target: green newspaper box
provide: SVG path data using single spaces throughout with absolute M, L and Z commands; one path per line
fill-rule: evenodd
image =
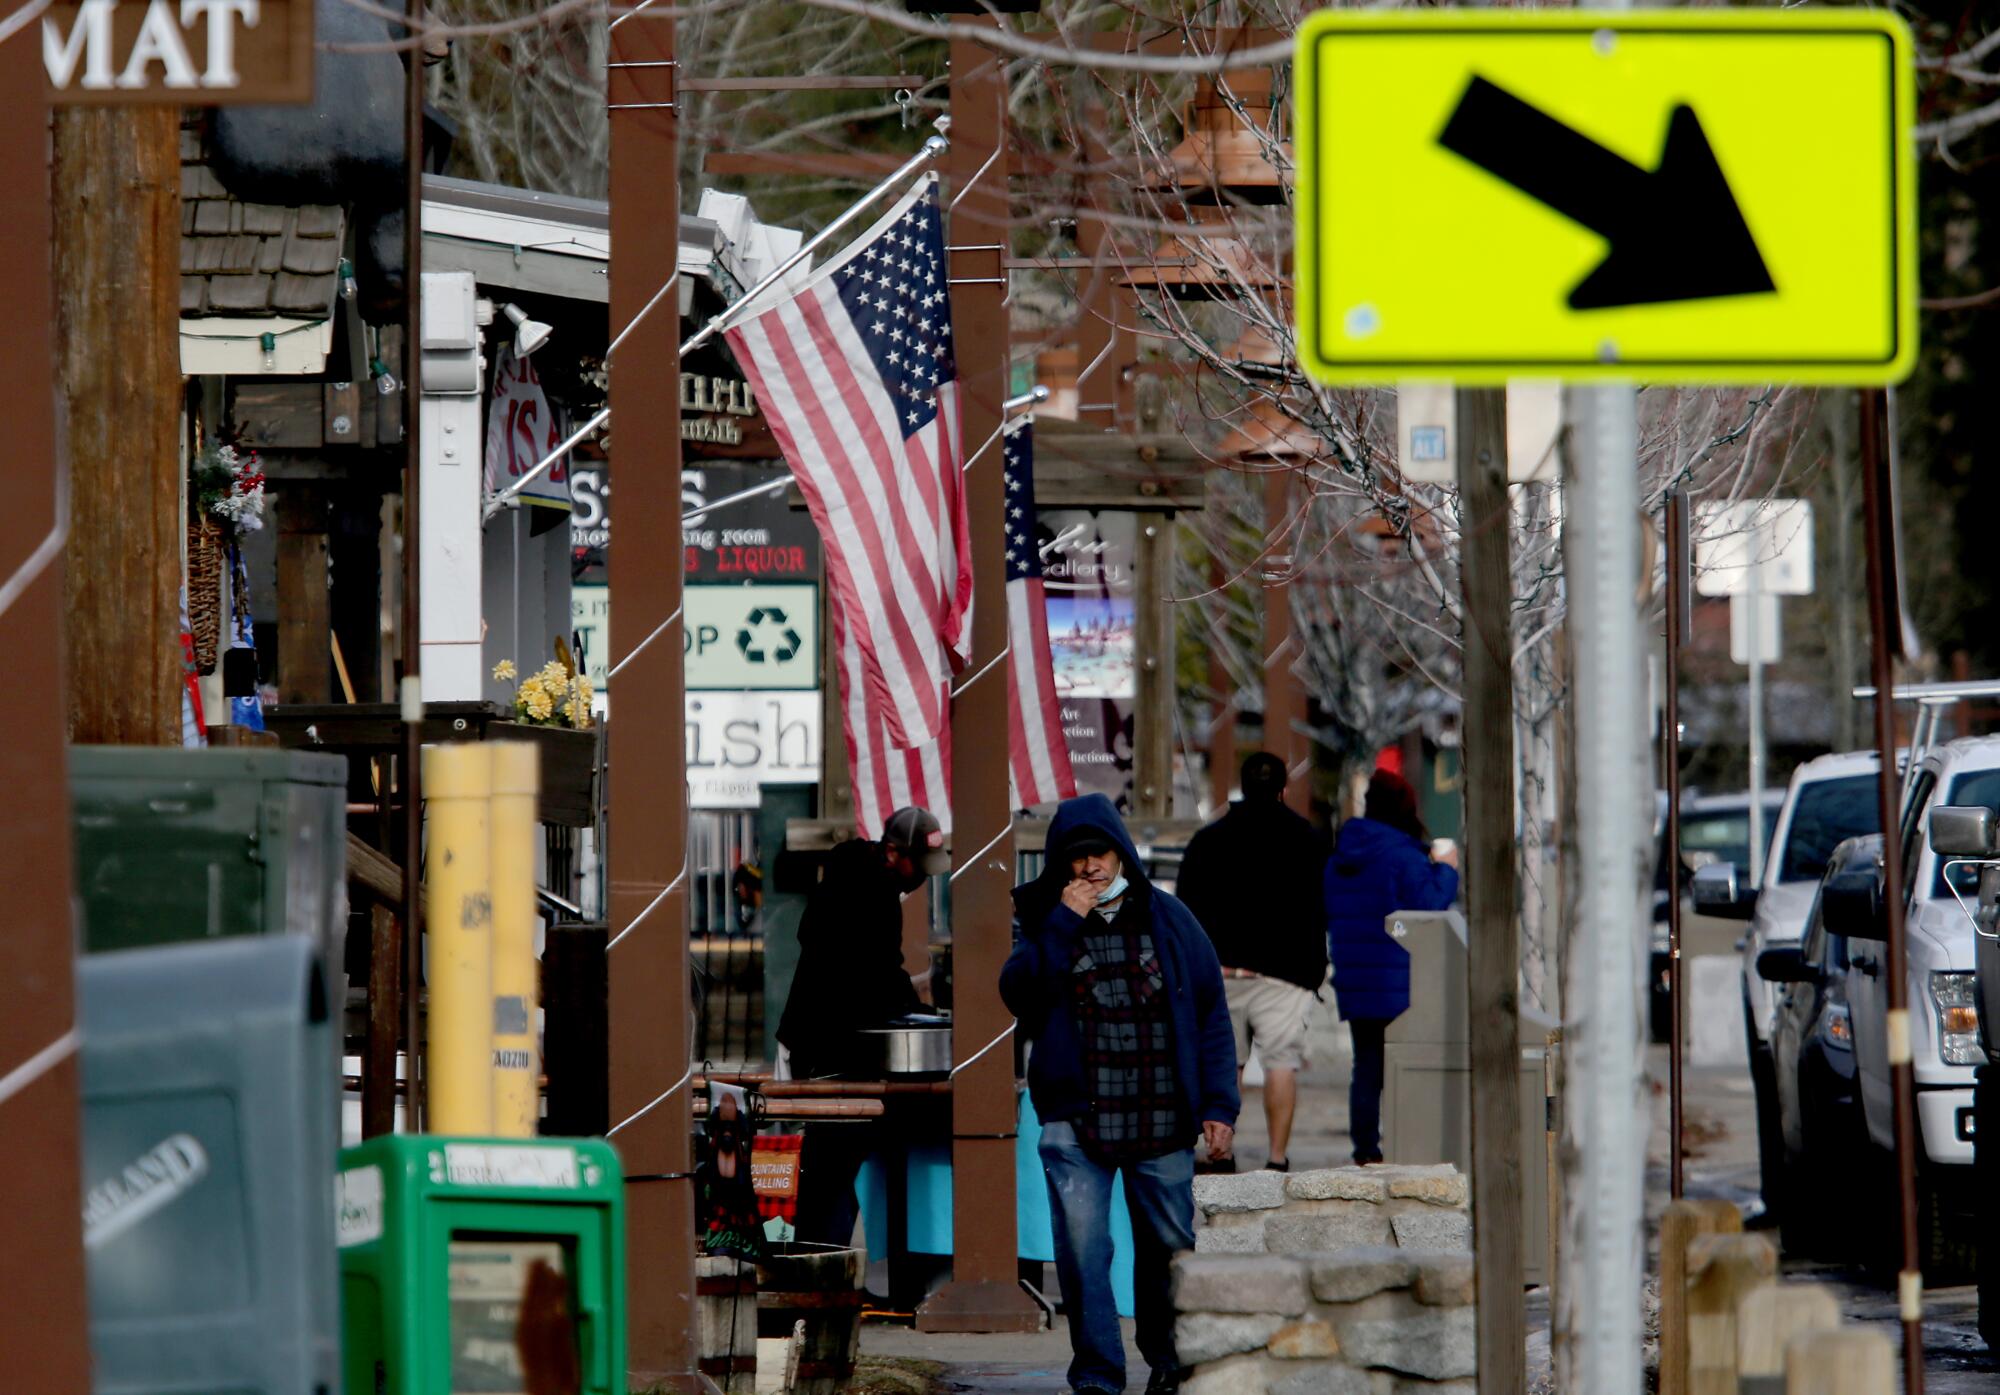
M 390 1134 L 342 1151 L 337 1191 L 345 1395 L 517 1395 L 532 1389 L 576 1390 L 581 1395 L 624 1395 L 626 1349 L 622 1178 L 615 1152 L 601 1140 L 474 1139 Z

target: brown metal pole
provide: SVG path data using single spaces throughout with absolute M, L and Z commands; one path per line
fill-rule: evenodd
M 1460 492 L 1465 836 L 1463 849 L 1468 940 L 1467 987 L 1471 1114 L 1471 1176 L 1476 1291 L 1478 1388 L 1485 1395 L 1521 1395 L 1525 1388 L 1522 1220 L 1522 1125 L 1520 1099 L 1518 876 L 1515 858 L 1515 787 L 1510 537 L 1504 389 L 1459 389 L 1456 395 L 1457 478 Z
M 9 986 L 9 1008 L 0 1015 L 0 1136 L 33 1165 L 15 1169 L 0 1230 L 0 1352 L 6 1352 L 7 1388 L 61 1395 L 85 1395 L 90 1383 L 81 1212 L 80 1127 L 74 1029 L 70 822 L 64 742 L 66 707 L 62 658 L 64 574 L 54 419 L 48 119 L 40 46 L 31 27 L 0 50 L 0 207 L 12 252 L 0 260 L 0 294 L 17 331 L 0 338 L 0 378 L 9 390 L 9 507 L 0 511 L 0 650 L 9 656 L 11 681 L 0 689 L 0 775 L 10 796 L 0 803 L 0 843 L 8 848 L 10 932 L 0 938 L 0 982 Z
M 1684 498 L 1676 490 L 1666 497 L 1664 527 L 1666 546 L 1665 704 L 1663 742 L 1664 783 L 1667 795 L 1665 836 L 1668 873 L 1668 903 L 1670 1031 L 1670 1199 L 1679 1200 L 1684 1194 L 1683 1135 L 1683 991 L 1681 949 L 1682 921 L 1679 886 L 1681 855 L 1679 819 L 1680 800 L 1679 665 L 1682 640 L 1682 612 L 1686 602 L 1686 519 Z
M 421 262 L 423 140 L 423 47 L 414 45 L 405 52 L 407 67 L 404 111 L 406 175 L 405 276 L 402 359 L 405 462 L 403 513 L 402 677 L 400 693 L 405 730 L 401 774 L 404 818 L 403 869 L 404 1030 L 407 1080 L 406 1125 L 410 1132 L 422 1132 L 425 1120 L 425 1082 L 421 1065 L 422 1001 L 421 862 L 422 851 L 420 562 Z M 424 16 L 422 0 L 406 0 L 411 36 L 418 32 Z
M 952 767 L 954 1058 L 965 1063 L 1013 1025 L 998 995 L 998 976 L 1011 944 L 1010 896 L 1015 858 L 1007 764 L 986 734 L 1007 730 L 1005 665 L 986 666 L 1007 644 L 1003 543 L 1005 501 L 999 443 L 994 439 L 969 461 L 966 476 L 975 593 L 969 682 L 954 700 Z M 953 210 L 947 222 L 950 275 L 963 439 L 975 449 L 999 428 L 1007 390 L 1008 342 L 1004 274 L 992 245 L 1008 243 L 1008 155 L 1002 145 L 1005 91 L 998 56 L 972 42 L 956 40 L 950 48 L 951 146 L 945 165 Z M 1016 1093 L 1011 1042 L 1003 1041 L 956 1076 L 953 1097 L 953 1279 L 918 1307 L 917 1326 L 924 1331 L 997 1332 L 1037 1330 L 1042 1315 L 1019 1287 L 1015 1195 Z
M 677 273 L 680 206 L 674 24 L 663 7 L 633 9 L 612 23 L 607 87 L 611 146 L 611 324 L 615 332 L 632 326 L 611 367 L 611 400 L 626 423 L 614 441 L 620 533 L 610 557 L 614 711 L 620 714 L 608 744 L 613 767 L 607 835 L 610 871 L 609 1076 L 611 1132 L 627 1171 L 629 1381 L 631 1389 L 695 1389 L 694 1202 L 691 1175 L 690 1039 L 692 1023 L 686 893 L 687 851 L 683 668 L 678 299 L 670 292 L 646 309 Z
M 1886 924 L 1888 1027 L 1902 1260 L 1899 1278 L 1899 1306 L 1903 1325 L 1904 1395 L 1922 1395 L 1924 1388 L 1922 1279 L 1919 1253 L 1915 1166 L 1914 1078 L 1911 1058 L 1901 849 L 1898 816 L 1899 781 L 1893 701 L 1893 658 L 1900 645 L 1900 605 L 1891 610 L 1895 559 L 1893 486 L 1885 445 L 1886 403 L 1881 389 L 1864 389 L 1859 395 L 1867 552 L 1866 561 L 1871 629 L 1876 741 L 1879 759 L 1878 806 L 1883 836 L 1883 913 Z

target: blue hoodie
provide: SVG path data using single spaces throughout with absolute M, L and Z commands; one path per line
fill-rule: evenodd
M 1043 1121 L 1076 1118 L 1090 1107 L 1073 1004 L 1072 968 L 1084 919 L 1061 902 L 1061 892 L 1071 878 L 1064 847 L 1083 833 L 1106 838 L 1120 855 L 1129 884 L 1127 900 L 1151 913 L 1151 931 L 1169 989 L 1177 1073 L 1192 1130 L 1186 1146 L 1192 1146 L 1204 1120 L 1234 1125 L 1240 1106 L 1234 1041 L 1219 962 L 1203 928 L 1177 898 L 1152 886 L 1114 804 L 1100 793 L 1063 801 L 1050 825 L 1046 843 L 1049 853 L 1042 876 L 1015 889 L 1014 948 L 1000 976 L 1001 995 L 1033 1046 L 1027 1075 L 1036 1112 Z
M 1325 902 L 1336 999 L 1342 1017 L 1390 1021 L 1408 1009 L 1410 1001 L 1409 954 L 1385 930 L 1386 916 L 1398 910 L 1443 910 L 1455 901 L 1459 878 L 1455 868 L 1432 861 L 1420 840 L 1391 825 L 1361 816 L 1342 822 L 1325 873 Z

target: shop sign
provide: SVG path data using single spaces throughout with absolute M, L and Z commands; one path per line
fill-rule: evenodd
M 571 588 L 572 627 L 576 662 L 598 693 L 608 691 L 609 643 L 609 586 L 593 584 L 574 584 Z
M 1038 518 L 1038 535 L 1056 691 L 1079 793 L 1102 793 L 1129 809 L 1133 793 L 1137 675 L 1136 572 L 1137 514 L 1122 511 L 1042 510 Z
M 821 707 L 818 693 L 798 692 L 690 691 L 685 695 L 686 773 L 692 808 L 753 808 L 759 804 L 763 784 L 818 783 L 821 752 Z
M 690 688 L 814 689 L 818 684 L 818 598 L 815 584 L 737 586 L 691 585 L 685 588 L 683 621 L 686 685 Z
M 41 29 L 43 55 L 51 102 L 60 105 L 174 104 L 195 106 L 306 103 L 313 97 L 314 0 L 56 0 L 43 15 Z
M 781 454 L 749 386 L 741 377 L 697 372 L 680 373 L 680 434 L 687 459 L 721 458 L 751 460 L 776 460 Z
M 807 512 L 790 506 L 783 491 L 739 502 L 683 528 L 685 576 L 691 581 L 817 581 L 820 568 L 819 538 Z M 605 566 L 611 535 L 611 481 L 605 462 L 576 458 L 569 467 L 573 553 L 581 574 Z M 784 468 L 709 463 L 683 471 L 682 508 L 687 512 L 779 477 Z

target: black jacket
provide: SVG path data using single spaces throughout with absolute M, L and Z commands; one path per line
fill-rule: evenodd
M 1177 898 L 1152 886 L 1115 806 L 1103 794 L 1089 794 L 1062 802 L 1046 835 L 1049 854 L 1041 877 L 1013 889 L 1015 944 L 999 980 L 1001 996 L 1032 1045 L 1027 1076 L 1037 1115 L 1043 1120 L 1073 1119 L 1092 1106 L 1073 1003 L 1076 938 L 1085 921 L 1060 900 L 1069 878 L 1068 860 L 1060 854 L 1065 842 L 1083 833 L 1101 834 L 1119 853 L 1130 887 L 1126 894 L 1134 908 L 1151 917 L 1150 928 L 1168 987 L 1176 1070 L 1191 1127 L 1190 1147 L 1205 1120 L 1234 1125 L 1240 1108 L 1234 1040 L 1220 970 L 1208 940 Z
M 865 1064 L 857 1058 L 855 1032 L 924 1008 L 903 965 L 901 895 L 884 865 L 881 844 L 855 838 L 829 852 L 821 881 L 811 894 L 799 928 L 800 958 L 776 1036 L 791 1051 L 793 1075 L 800 1078 L 851 1073 Z
M 1232 804 L 1224 816 L 1197 832 L 1185 851 L 1176 886 L 1177 894 L 1205 928 L 1223 965 L 1285 980 L 1316 993 L 1324 981 L 1328 962 L 1326 927 L 1321 888 L 1326 849 L 1322 838 L 1309 822 L 1276 800 Z

